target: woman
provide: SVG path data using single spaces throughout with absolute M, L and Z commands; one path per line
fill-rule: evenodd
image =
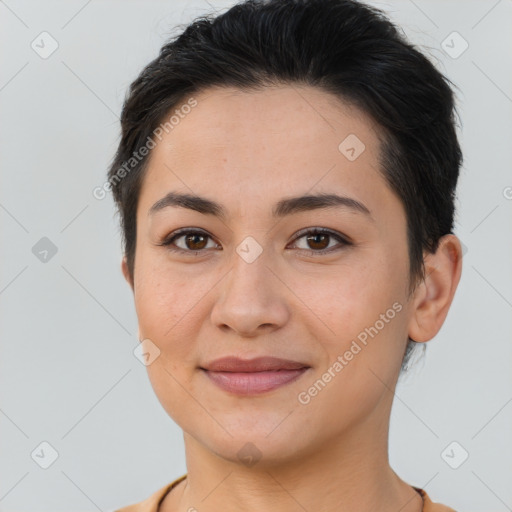
M 401 36 L 382 12 L 353 0 L 275 0 L 242 2 L 220 16 L 199 18 L 165 46 L 132 84 L 122 112 L 122 138 L 108 177 L 119 210 L 124 240 L 123 274 L 133 290 L 143 355 L 152 385 L 164 409 L 184 431 L 187 472 L 139 504 L 121 508 L 122 512 L 226 511 L 340 511 L 438 512 L 454 510 L 434 502 L 423 489 L 406 484 L 390 467 L 388 457 L 389 420 L 396 381 L 415 347 L 433 338 L 444 323 L 461 275 L 461 243 L 452 232 L 455 191 L 462 157 L 454 126 L 454 96 L 446 78 Z

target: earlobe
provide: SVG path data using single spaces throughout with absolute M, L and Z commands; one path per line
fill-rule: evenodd
M 132 289 L 133 292 L 134 288 L 133 282 L 130 275 L 126 258 L 126 256 L 124 256 L 122 260 L 121 267 L 123 275 L 125 279 L 128 283 Z
M 434 337 L 442 327 L 448 312 L 461 276 L 462 266 L 462 251 L 459 239 L 453 234 L 443 236 L 440 240 L 437 251 L 432 254 L 427 254 L 424 259 L 425 265 L 425 279 L 418 287 L 412 301 L 412 309 L 409 327 L 409 337 L 418 342 L 428 341 Z

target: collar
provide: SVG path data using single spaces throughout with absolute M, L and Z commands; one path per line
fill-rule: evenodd
M 145 500 L 139 503 L 118 509 L 114 512 L 159 512 L 159 506 L 165 497 L 175 486 L 186 478 L 187 474 L 185 474 L 180 477 L 168 484 L 167 484 L 158 490 Z M 420 488 L 412 486 L 420 495 L 423 501 L 423 507 L 422 512 L 457 512 L 451 508 L 431 500 L 426 491 Z

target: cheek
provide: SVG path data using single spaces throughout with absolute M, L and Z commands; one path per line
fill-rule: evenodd
M 396 272 L 393 257 L 382 257 L 367 265 L 354 265 L 340 270 L 335 277 L 319 281 L 319 286 L 309 288 L 306 302 L 311 312 L 307 316 L 319 327 L 317 338 L 325 352 L 324 366 L 329 367 L 341 356 L 347 355 L 348 364 L 343 373 L 355 380 L 371 378 L 375 379 L 368 370 L 371 369 L 385 381 L 391 382 L 394 374 L 400 365 L 402 352 L 405 348 L 407 318 L 404 292 L 406 280 L 403 272 Z
M 145 266 L 143 259 L 137 269 L 134 297 L 141 335 L 154 341 L 162 351 L 166 347 L 168 339 L 175 337 L 175 332 L 185 325 L 191 325 L 189 321 L 183 323 L 187 316 L 187 312 L 191 307 L 190 303 L 194 294 L 190 287 L 194 283 L 186 283 L 176 277 L 176 275 L 159 271 L 157 267 L 149 264 Z
M 373 324 L 379 319 L 379 315 L 392 307 L 393 303 L 401 300 L 402 296 L 397 293 L 400 287 L 395 280 L 389 278 L 389 270 L 385 262 L 376 262 L 371 265 L 362 265 L 345 266 L 337 268 L 315 280 L 295 281 L 302 291 L 303 301 L 325 326 L 326 332 L 336 339 L 346 339 L 354 337 L 366 327 Z
M 160 350 L 160 355 L 147 369 L 149 379 L 157 397 L 164 408 L 175 421 L 179 418 L 176 411 L 188 411 L 190 406 L 186 390 L 192 387 L 190 365 L 195 365 L 197 356 L 196 341 L 199 337 L 195 331 L 199 325 L 197 316 L 200 312 L 201 303 L 199 301 L 202 295 L 199 283 L 182 278 L 178 278 L 172 273 L 155 270 L 155 266 L 141 264 L 138 269 L 138 282 L 135 286 L 135 304 L 141 337 L 150 339 Z

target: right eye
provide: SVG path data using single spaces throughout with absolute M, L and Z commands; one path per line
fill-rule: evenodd
M 165 238 L 159 245 L 167 247 L 170 251 L 195 254 L 196 255 L 208 248 L 207 240 L 212 237 L 205 232 L 200 230 L 195 230 L 188 228 L 182 228 L 182 229 L 175 231 Z M 178 240 L 183 240 L 180 242 L 182 246 L 178 245 Z M 214 242 L 214 249 L 216 245 Z

